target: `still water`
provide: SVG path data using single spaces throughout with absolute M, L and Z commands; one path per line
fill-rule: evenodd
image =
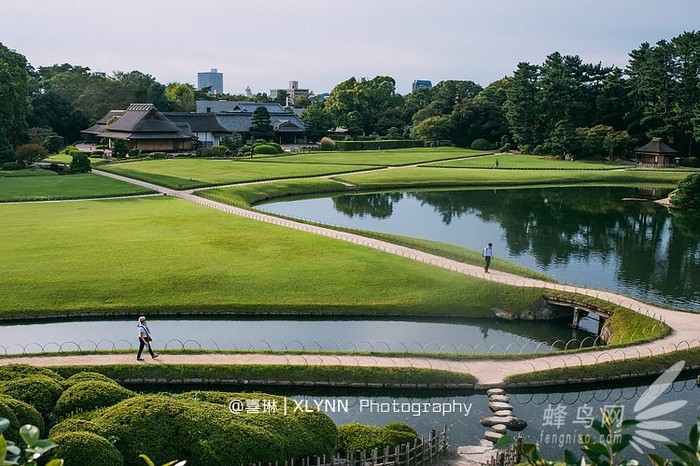
M 594 343 L 594 336 L 586 331 L 569 328 L 568 321 L 527 322 L 513 322 L 490 319 L 387 320 L 345 319 L 193 319 L 161 319 L 155 317 L 148 322 L 157 349 L 303 350 L 425 352 L 476 353 L 493 353 L 546 352 L 556 349 L 562 349 L 569 340 L 576 339 L 572 344 L 590 346 Z M 117 320 L 73 321 L 9 324 L 0 325 L 0 354 L 127 349 L 137 345 L 137 333 L 136 320 Z
M 647 188 L 587 187 L 583 188 L 500 189 L 469 191 L 430 191 L 341 195 L 334 197 L 295 200 L 260 205 L 259 210 L 339 226 L 398 234 L 445 242 L 480 251 L 488 241 L 494 244 L 494 262 L 501 258 L 540 271 L 562 282 L 615 291 L 662 305 L 700 312 L 700 212 L 672 212 L 651 202 L 622 201 L 626 198 L 658 199 L 665 196 L 669 190 Z

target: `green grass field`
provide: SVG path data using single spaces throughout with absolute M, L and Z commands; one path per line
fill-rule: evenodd
M 0 179 L 0 202 L 19 201 L 26 201 L 93 198 L 140 195 L 151 193 L 152 191 L 132 184 L 101 176 L 90 174 L 59 175 L 47 170 L 22 170 L 14 173 L 23 174 Z M 22 176 L 29 173 L 29 176 Z
M 344 164 L 353 165 L 388 166 L 397 166 L 459 159 L 467 157 L 483 156 L 487 152 L 449 147 L 428 149 L 424 148 L 341 152 L 313 152 L 305 154 L 282 156 L 263 159 L 267 161 L 272 161 L 284 163 Z
M 135 313 L 154 311 L 187 312 L 201 310 L 213 311 L 419 315 L 453 315 L 490 316 L 492 307 L 497 306 L 517 312 L 526 308 L 542 294 L 537 290 L 524 290 L 474 279 L 407 259 L 344 242 L 233 216 L 170 197 L 145 198 L 50 204 L 0 205 L 3 227 L 0 231 L 4 275 L 0 306 L 1 314 L 20 316 L 36 313 L 71 312 L 108 310 Z
M 623 168 L 627 166 L 619 163 L 590 161 L 583 160 L 581 161 L 566 161 L 551 157 L 546 157 L 529 155 L 500 154 L 496 155 L 488 154 L 490 155 L 462 160 L 432 163 L 428 166 L 436 166 L 454 168 L 494 168 L 496 160 L 499 164 L 498 169 L 517 169 L 572 170 L 576 169 L 591 170 L 607 170 Z

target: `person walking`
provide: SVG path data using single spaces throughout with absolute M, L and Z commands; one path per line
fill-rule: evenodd
M 489 273 L 489 269 L 493 254 L 492 243 L 488 243 L 486 247 L 484 247 L 482 252 L 482 256 L 484 259 L 484 271 L 485 273 Z
M 139 346 L 137 357 L 137 361 L 143 361 L 142 354 L 144 347 L 147 347 L 149 353 L 153 359 L 157 358 L 159 355 L 154 353 L 151 347 L 151 343 L 152 339 L 147 323 L 145 316 L 139 317 L 137 328 L 138 328 Z

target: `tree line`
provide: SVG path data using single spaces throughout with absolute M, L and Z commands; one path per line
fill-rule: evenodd
M 352 77 L 336 86 L 324 101 L 309 96 L 296 103 L 306 107 L 302 114 L 310 140 L 318 141 L 332 129 L 342 127 L 350 139 L 420 139 L 428 141 L 447 141 L 463 148 L 486 141 L 494 148 L 518 148 L 525 152 L 584 157 L 621 157 L 653 136 L 660 136 L 683 155 L 694 155 L 700 152 L 697 142 L 700 137 L 700 32 L 685 32 L 670 40 L 662 40 L 653 45 L 645 42 L 631 52 L 625 68 L 586 63 L 577 55 L 549 54 L 541 64 L 519 63 L 513 73 L 484 87 L 469 80 L 446 80 L 430 88 L 420 88 L 406 95 L 397 94 L 395 80 L 388 76 L 357 79 Z M 215 99 L 273 101 L 264 93 L 251 97 L 239 95 L 211 95 L 188 84 L 178 83 L 160 84 L 151 76 L 138 71 L 116 72 L 111 76 L 91 72 L 89 68 L 66 64 L 33 68 L 21 54 L 0 44 L 0 163 L 18 144 L 40 141 L 51 135 L 62 136 L 67 143 L 79 140 L 81 131 L 113 109 L 122 109 L 134 102 L 150 102 L 163 111 L 194 111 L 195 100 Z M 274 101 L 284 103 L 285 97 L 282 92 Z

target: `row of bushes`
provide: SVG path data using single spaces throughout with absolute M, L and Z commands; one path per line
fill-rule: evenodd
M 424 142 L 419 140 L 383 140 L 379 141 L 335 141 L 335 148 L 340 151 L 376 150 L 400 149 L 407 148 L 424 147 Z
M 282 461 L 294 458 L 331 454 L 336 450 L 369 450 L 376 447 L 392 446 L 418 438 L 415 431 L 405 424 L 393 423 L 382 428 L 355 424 L 341 427 L 341 436 L 332 420 L 324 413 L 314 409 L 296 410 L 294 401 L 284 397 L 259 393 L 231 393 L 215 391 L 196 391 L 179 394 L 140 395 L 122 387 L 115 381 L 99 373 L 82 372 L 65 379 L 52 370 L 25 365 L 0 366 L 0 417 L 10 420 L 11 428 L 7 433 L 10 440 L 18 441 L 16 434 L 21 425 L 33 424 L 43 432 L 52 425 L 48 438 L 59 445 L 50 455 L 65 460 L 65 464 L 140 465 L 139 454 L 146 452 L 158 464 L 175 459 L 187 459 L 189 465 L 236 464 Z M 258 400 L 273 408 L 254 412 L 230 412 L 229 404 L 236 401 Z

